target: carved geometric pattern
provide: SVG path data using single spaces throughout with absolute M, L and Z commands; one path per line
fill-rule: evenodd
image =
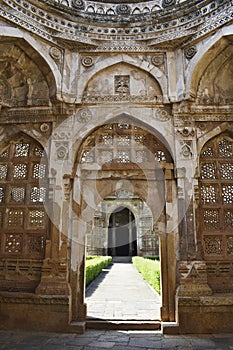
M 204 246 L 205 254 L 208 255 L 221 255 L 222 253 L 222 237 L 220 236 L 205 236 L 204 239 Z
M 166 162 L 166 158 L 165 153 L 161 150 L 157 150 L 155 153 L 155 159 L 160 162 Z
M 223 163 L 221 164 L 220 165 L 220 169 L 221 179 L 226 180 L 233 180 L 233 163 Z
M 8 168 L 7 164 L 0 164 L 0 180 L 5 180 L 7 176 L 7 172 Z
M 11 190 L 11 200 L 12 202 L 23 203 L 25 198 L 25 187 L 12 187 Z
M 202 203 L 205 204 L 212 204 L 216 203 L 217 198 L 216 189 L 213 185 L 208 185 L 206 186 L 202 185 L 201 188 L 201 195 Z
M 227 133 L 224 133 L 210 140 L 205 146 L 201 153 L 200 162 L 200 196 L 202 204 L 201 213 L 201 223 L 204 252 L 209 261 L 212 254 L 212 260 L 231 259 L 233 258 L 232 247 L 232 236 L 228 235 L 233 233 L 233 170 L 233 141 Z M 216 235 L 212 237 L 211 232 L 214 232 Z M 207 163 L 207 158 L 209 158 Z
M 121 146 L 129 146 L 130 144 L 130 140 L 131 142 L 130 137 L 130 135 L 122 135 L 118 136 L 118 145 Z
M 135 142 L 138 144 L 144 144 L 145 146 L 145 136 L 140 134 L 135 134 L 134 137 Z
M 27 143 L 19 143 L 15 145 L 15 157 L 28 157 L 29 153 L 29 146 L 31 146 Z
M 228 228 L 233 230 L 233 208 L 232 210 L 228 209 L 229 210 L 224 211 L 224 228 Z
M 19 259 L 43 259 L 44 253 L 44 245 L 47 234 L 46 229 L 47 217 L 45 214 L 44 203 L 46 199 L 48 182 L 47 175 L 47 162 L 44 151 L 41 146 L 26 136 L 21 135 L 19 139 L 13 140 L 8 145 L 7 149 L 0 153 L 0 211 L 2 219 L 1 222 L 0 248 L 0 257 L 6 258 L 14 254 Z M 33 232 L 36 233 L 35 238 Z
M 44 250 L 44 238 L 43 236 L 31 235 L 29 236 L 28 245 L 29 253 L 34 254 L 42 254 Z
M 9 149 L 8 149 L 4 151 L 0 154 L 0 158 L 7 158 L 9 155 Z
M 16 164 L 15 166 L 14 164 L 13 177 L 16 179 L 25 179 L 27 176 L 27 165 L 25 164 Z
M 5 252 L 8 253 L 12 254 L 17 253 L 21 253 L 23 245 L 23 235 L 21 234 L 7 234 L 6 237 Z
M 224 139 L 220 141 L 219 142 L 218 147 L 219 153 L 219 157 L 221 157 L 228 158 L 233 156 L 232 149 L 232 143 L 225 139 Z
M 100 138 L 100 142 L 104 145 L 112 145 L 113 143 L 113 136 L 110 134 L 104 134 L 106 135 L 101 135 Z
M 201 178 L 204 179 L 215 179 L 216 177 L 216 167 L 215 163 L 203 163 L 201 167 Z
M 32 187 L 30 195 L 30 200 L 33 202 L 44 202 L 46 198 L 46 188 L 44 187 L 34 187 L 36 186 Z
M 41 157 L 45 156 L 45 151 L 42 149 L 38 147 L 35 147 L 34 150 L 34 155 L 37 157 Z
M 232 204 L 233 202 L 233 185 L 225 185 L 222 187 L 222 191 L 223 203 L 226 204 Z
M 136 152 L 136 163 L 144 163 L 142 162 L 148 161 L 148 156 L 147 151 L 143 150 L 139 150 L 137 151 Z
M 171 156 L 161 142 L 153 135 L 137 126 L 121 120 L 119 123 L 104 125 L 95 131 L 87 138 L 83 144 L 83 147 L 81 155 L 81 163 L 98 163 L 100 164 L 111 163 L 115 164 L 120 163 L 124 164 L 124 169 L 129 168 L 134 163 L 146 163 L 158 161 L 161 162 L 172 162 Z
M 0 202 L 1 204 L 4 200 L 4 187 L 0 187 Z
M 207 147 L 209 148 L 204 148 L 206 149 L 202 152 L 201 156 L 204 157 L 212 157 L 213 155 L 213 151 L 212 147 Z
M 205 209 L 204 212 L 204 226 L 206 230 L 219 230 L 220 226 L 219 211 L 214 209 Z
M 89 151 L 87 150 L 83 152 L 82 157 L 82 163 L 93 163 L 94 161 L 94 153 L 93 151 Z
M 227 254 L 229 255 L 233 255 L 233 236 L 227 236 Z
M 105 151 L 101 151 L 100 154 L 100 160 L 101 164 L 108 163 L 112 162 L 113 158 L 113 152 L 111 151 L 103 150 Z
M 33 178 L 37 179 L 41 179 L 45 178 L 46 170 L 46 165 L 44 164 L 35 164 L 33 167 Z
M 28 224 L 29 228 L 33 228 L 35 229 L 40 228 L 45 226 L 45 214 L 44 210 L 39 210 L 35 209 L 37 210 L 30 210 L 29 213 L 29 219 Z
M 8 213 L 7 223 L 8 227 L 21 227 L 23 226 L 24 214 L 23 210 L 19 209 L 10 209 Z
M 117 162 L 122 163 L 129 163 L 131 161 L 130 156 L 130 152 L 128 151 L 118 151 L 117 154 Z

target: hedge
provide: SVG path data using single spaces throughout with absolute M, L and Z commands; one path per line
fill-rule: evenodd
M 86 279 L 86 286 L 97 277 L 102 270 L 104 268 L 108 267 L 112 260 L 112 257 L 106 256 L 87 256 L 86 259 L 85 275 Z
M 133 264 L 141 274 L 144 280 L 146 280 L 160 295 L 160 262 L 156 260 L 152 260 L 141 257 L 133 257 L 132 260 Z

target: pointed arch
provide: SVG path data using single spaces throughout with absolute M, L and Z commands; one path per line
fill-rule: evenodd
M 210 38 L 206 38 L 203 43 L 198 49 L 197 53 L 195 55 L 189 63 L 187 67 L 186 74 L 187 79 L 186 92 L 186 96 L 190 97 L 196 97 L 197 95 L 198 85 L 202 76 L 210 64 L 214 62 L 215 58 L 219 55 L 225 50 L 231 46 L 233 31 L 232 24 L 230 26 L 223 28 Z

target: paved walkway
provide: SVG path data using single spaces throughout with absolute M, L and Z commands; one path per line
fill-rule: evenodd
M 89 330 L 84 335 L 70 334 L 20 332 L 10 332 L 0 331 L 0 349 L 3 350 L 153 350 L 221 350 L 229 350 L 233 349 L 233 335 L 199 335 L 177 336 L 167 336 L 155 331 L 114 331 Z
M 111 265 L 100 274 L 87 288 L 86 293 L 87 313 L 88 317 L 109 320 L 160 320 L 160 315 L 161 297 L 145 282 L 132 263 L 120 263 L 118 262 Z

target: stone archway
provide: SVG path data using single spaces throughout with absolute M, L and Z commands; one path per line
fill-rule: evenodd
M 72 321 L 85 321 L 86 311 L 84 300 L 84 293 L 85 249 L 86 234 L 90 232 L 92 223 L 96 208 L 106 197 L 119 190 L 119 183 L 123 184 L 122 191 L 127 189 L 124 184 L 130 184 L 130 191 L 141 198 L 151 209 L 154 225 L 153 229 L 158 233 L 160 239 L 162 288 L 162 300 L 161 317 L 163 321 L 175 321 L 176 258 L 177 230 L 177 209 L 176 185 L 173 172 L 173 160 L 168 150 L 161 141 L 162 137 L 158 137 L 129 119 L 122 118 L 99 128 L 90 134 L 83 142 L 77 155 L 77 172 L 78 176 L 74 177 L 73 187 L 74 201 L 73 233 L 77 232 L 79 236 L 73 237 L 71 251 L 71 278 L 72 300 Z

